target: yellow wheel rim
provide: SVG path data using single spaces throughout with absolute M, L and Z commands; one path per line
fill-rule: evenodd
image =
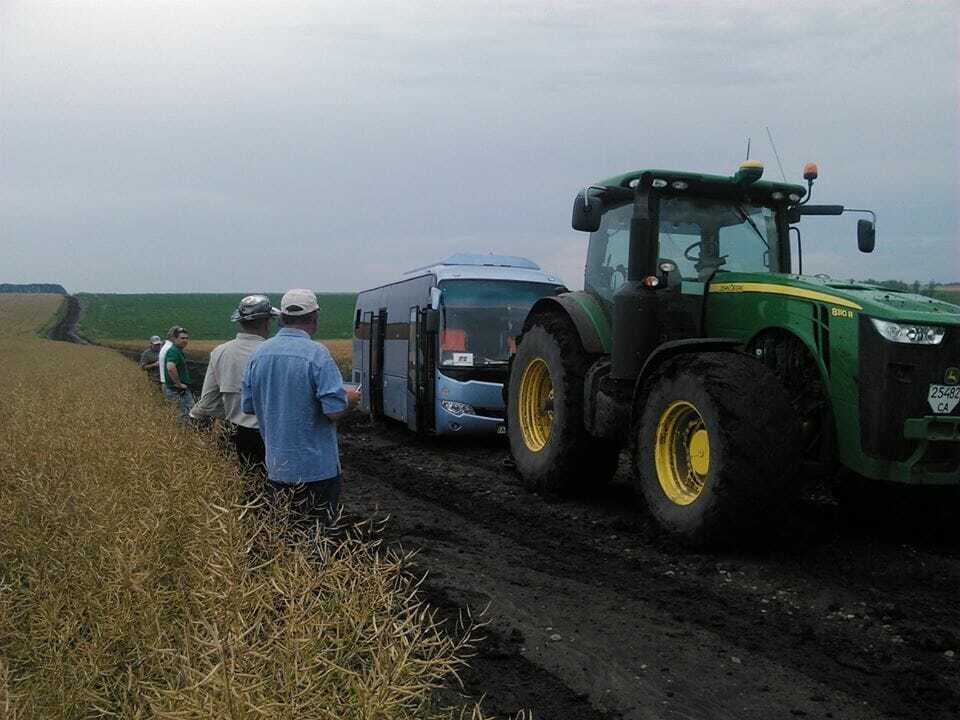
M 701 495 L 710 466 L 710 444 L 709 435 L 702 417 L 696 407 L 690 402 L 679 400 L 670 404 L 661 416 L 656 429 L 655 462 L 659 482 L 667 497 L 677 505 L 689 505 Z
M 549 440 L 554 420 L 554 389 L 546 362 L 540 358 L 534 358 L 523 371 L 519 387 L 518 404 L 519 424 L 525 444 L 531 452 L 540 452 Z

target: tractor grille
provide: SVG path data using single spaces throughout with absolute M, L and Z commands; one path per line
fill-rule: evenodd
M 876 331 L 868 317 L 861 315 L 859 322 L 859 374 L 858 378 L 861 444 L 864 452 L 874 457 L 892 460 L 906 460 L 916 448 L 916 442 L 903 437 L 904 422 L 909 418 L 917 418 L 933 414 L 927 399 L 930 384 L 943 384 L 947 367 L 960 367 L 960 328 L 948 326 L 942 344 L 934 346 L 905 345 L 889 342 Z

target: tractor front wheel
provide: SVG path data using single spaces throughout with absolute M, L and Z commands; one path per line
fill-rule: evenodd
M 563 316 L 540 317 L 523 336 L 511 370 L 508 398 L 508 434 L 512 454 L 519 472 L 528 486 L 538 491 L 570 495 L 589 495 L 607 483 L 616 471 L 619 458 L 619 443 L 596 438 L 588 433 L 583 422 L 584 394 L 584 377 L 590 362 L 571 323 Z
M 785 503 L 796 485 L 794 478 L 799 462 L 799 423 L 787 395 L 774 374 L 763 365 L 745 355 L 730 353 L 703 353 L 669 362 L 649 384 L 633 429 L 633 460 L 637 487 L 656 522 L 688 545 L 703 545 L 722 542 L 745 533 L 769 520 L 774 510 Z

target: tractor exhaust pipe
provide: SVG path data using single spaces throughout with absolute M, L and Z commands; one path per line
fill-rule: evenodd
M 658 204 L 655 198 L 645 192 L 638 192 L 635 201 L 634 215 L 631 223 L 627 280 L 613 295 L 613 336 L 610 377 L 615 380 L 636 380 L 645 360 L 660 342 L 659 301 L 655 286 L 649 287 L 644 284 L 644 279 L 657 276 L 658 244 Z

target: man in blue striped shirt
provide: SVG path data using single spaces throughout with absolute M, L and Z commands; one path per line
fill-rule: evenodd
M 274 337 L 261 343 L 251 357 L 244 374 L 241 390 L 241 407 L 243 412 L 256 415 L 265 444 L 268 485 L 277 500 L 288 501 L 302 514 L 311 517 L 336 513 L 341 487 L 341 473 L 335 423 L 358 403 L 359 393 L 353 389 L 344 387 L 342 375 L 327 348 L 311 339 L 317 329 L 318 302 L 311 290 L 295 289 L 287 292 L 281 300 L 281 329 Z

